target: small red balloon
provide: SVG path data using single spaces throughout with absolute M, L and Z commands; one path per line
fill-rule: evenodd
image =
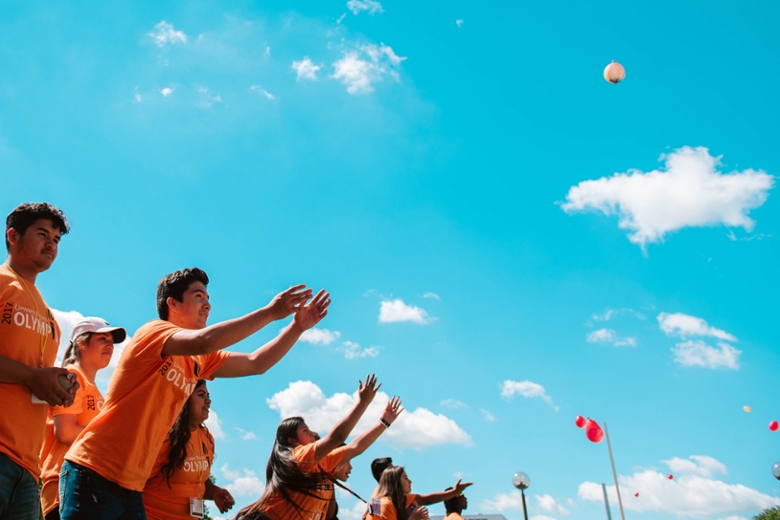
M 672 474 L 668 474 L 667 477 L 669 480 L 673 480 L 674 476 Z
M 638 492 L 634 494 L 635 497 L 639 497 L 639 493 Z
M 769 429 L 774 432 L 777 432 L 779 428 L 780 430 L 780 425 L 777 420 L 774 420 L 769 423 Z
M 598 443 L 603 440 L 604 434 L 602 430 L 596 421 L 589 419 L 585 425 L 585 432 L 587 437 L 590 441 L 594 443 Z
M 586 421 L 581 415 L 577 415 L 575 419 L 575 423 L 578 428 L 582 428 L 585 426 L 586 422 Z

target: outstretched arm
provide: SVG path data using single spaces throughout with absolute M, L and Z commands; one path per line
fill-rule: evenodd
M 55 406 L 71 406 L 79 385 L 75 384 L 67 391 L 60 386 L 58 377 L 62 375 L 68 376 L 69 371 L 63 368 L 56 367 L 46 368 L 37 368 L 0 356 L 0 383 L 18 384 L 28 387 L 32 393 L 49 404 Z
M 329 295 L 321 289 L 311 302 L 297 307 L 293 321 L 274 339 L 250 354 L 242 353 L 231 353 L 220 368 L 214 373 L 215 377 L 240 377 L 265 373 L 286 355 L 304 331 L 316 325 L 327 314 L 330 303 Z
M 460 495 L 465 489 L 473 484 L 473 482 L 461 483 L 461 479 L 459 479 L 452 490 L 424 495 L 418 495 L 417 501 L 419 505 L 429 505 L 445 501 Z
M 381 434 L 392 424 L 404 409 L 401 406 L 401 400 L 397 397 L 393 397 L 388 403 L 379 421 L 371 428 L 353 440 L 346 448 L 341 463 L 346 462 L 361 454 L 378 439 Z
M 350 412 L 323 438 L 316 441 L 315 454 L 315 463 L 321 460 L 345 441 L 373 399 L 381 384 L 377 385 L 377 377 L 372 374 L 366 377 L 365 384 L 359 380 L 358 401 Z
M 311 290 L 305 289 L 305 285 L 293 286 L 279 294 L 266 306 L 239 318 L 225 321 L 200 329 L 184 329 L 180 330 L 167 339 L 162 351 L 162 355 L 201 355 L 211 353 L 237 343 L 258 331 L 269 323 L 286 317 L 296 311 L 297 307 L 306 303 L 312 294 Z

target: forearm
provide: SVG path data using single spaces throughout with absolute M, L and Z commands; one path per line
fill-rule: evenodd
M 337 445 L 343 443 L 347 438 L 371 402 L 364 402 L 359 400 L 347 416 L 337 423 L 329 435 L 329 437 L 338 441 Z
M 250 354 L 233 353 L 215 373 L 215 377 L 239 377 L 262 374 L 269 370 L 284 357 L 298 340 L 303 332 L 293 321 L 275 338 Z
M 12 360 L 3 356 L 0 356 L 0 383 L 18 384 L 28 386 L 33 372 L 35 368 Z
M 215 492 L 220 489 L 220 488 L 213 483 L 210 478 L 205 481 L 205 490 L 203 498 L 209 500 L 213 500 Z
M 58 442 L 69 445 L 73 443 L 78 436 L 85 427 L 74 422 L 71 424 L 66 424 L 58 423 L 55 418 L 54 434 Z
M 343 457 L 342 461 L 347 461 L 361 454 L 379 438 L 386 428 L 381 422 L 377 421 L 377 423 L 371 428 L 356 438 L 348 445 Z
M 417 501 L 419 505 L 429 505 L 439 503 L 454 497 L 459 493 L 454 489 L 449 491 L 445 491 L 423 495 L 418 495 L 418 499 Z

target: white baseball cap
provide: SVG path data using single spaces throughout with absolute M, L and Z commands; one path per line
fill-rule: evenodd
M 71 342 L 80 335 L 86 333 L 111 333 L 114 343 L 120 343 L 126 339 L 127 334 L 125 329 L 120 327 L 110 327 L 108 322 L 101 318 L 97 317 L 86 317 L 75 325 L 71 335 Z

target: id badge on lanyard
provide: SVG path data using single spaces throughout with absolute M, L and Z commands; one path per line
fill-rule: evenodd
M 190 498 L 190 516 L 197 518 L 204 518 L 204 507 L 202 499 Z

